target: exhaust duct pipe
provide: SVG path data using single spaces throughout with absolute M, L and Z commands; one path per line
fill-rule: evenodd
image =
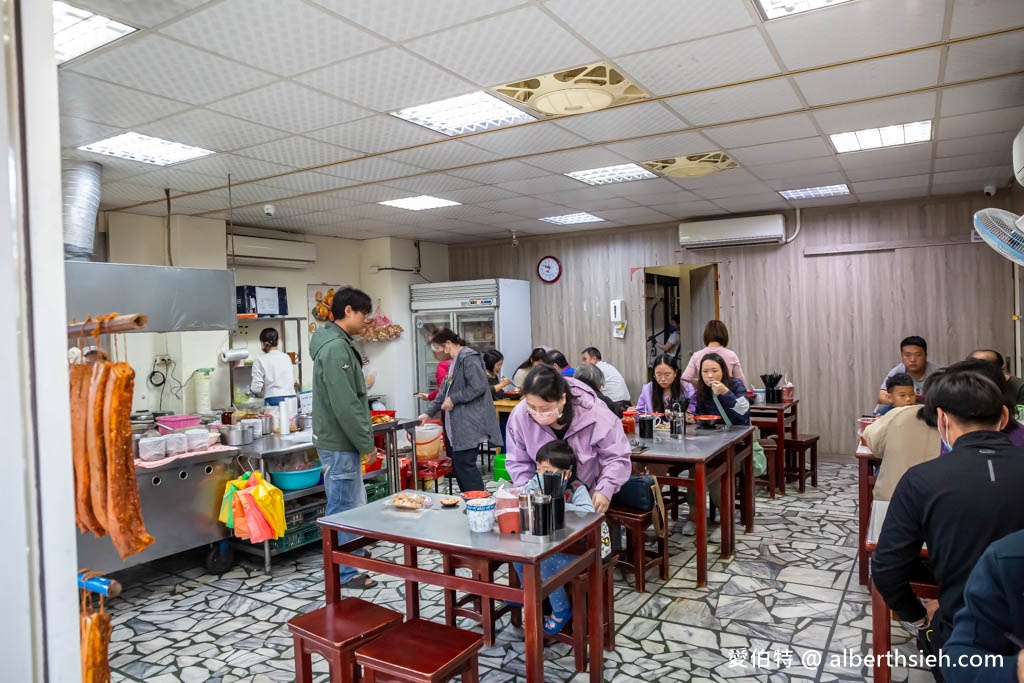
M 91 261 L 93 252 L 98 208 L 100 201 L 101 173 L 102 166 L 94 162 L 65 160 L 62 169 L 63 209 L 63 232 L 66 260 L 83 261 Z

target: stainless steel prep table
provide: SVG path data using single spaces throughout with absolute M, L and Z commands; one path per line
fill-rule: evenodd
M 387 473 L 390 494 L 395 494 L 403 489 L 400 473 L 400 457 L 397 442 L 398 431 L 405 430 L 409 438 L 411 449 L 410 454 L 411 466 L 410 470 L 413 488 L 418 488 L 414 485 L 418 480 L 415 430 L 419 423 L 416 419 L 398 418 L 389 422 L 373 425 L 373 432 L 375 436 L 383 434 L 385 438 L 385 446 L 384 451 L 385 463 L 384 468 Z

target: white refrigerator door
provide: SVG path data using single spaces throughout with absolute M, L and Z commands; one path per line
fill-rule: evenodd
M 416 391 L 428 393 L 437 388 L 436 372 L 439 362 L 435 357 L 430 346 L 429 339 L 434 332 L 443 328 L 453 326 L 453 316 L 451 311 L 438 311 L 415 314 L 413 322 L 415 335 L 416 371 Z
M 496 310 L 492 308 L 457 311 L 455 313 L 455 330 L 466 342 L 468 346 L 482 353 L 487 350 L 496 347 L 497 338 Z

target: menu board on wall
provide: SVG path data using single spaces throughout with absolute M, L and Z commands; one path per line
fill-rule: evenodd
M 321 283 L 307 285 L 307 303 L 308 331 L 310 336 L 325 324 L 331 320 L 330 312 L 334 294 L 342 285 Z

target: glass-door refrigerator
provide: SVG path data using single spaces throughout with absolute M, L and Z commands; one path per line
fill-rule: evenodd
M 436 371 L 438 363 L 429 345 L 429 337 L 444 326 L 453 329 L 473 348 L 481 353 L 495 347 L 505 356 L 502 375 L 511 377 L 515 370 L 529 355 L 532 349 L 529 282 L 504 278 L 455 282 L 419 284 L 411 286 L 411 307 L 413 314 L 417 376 L 417 391 L 429 393 L 437 388 Z

